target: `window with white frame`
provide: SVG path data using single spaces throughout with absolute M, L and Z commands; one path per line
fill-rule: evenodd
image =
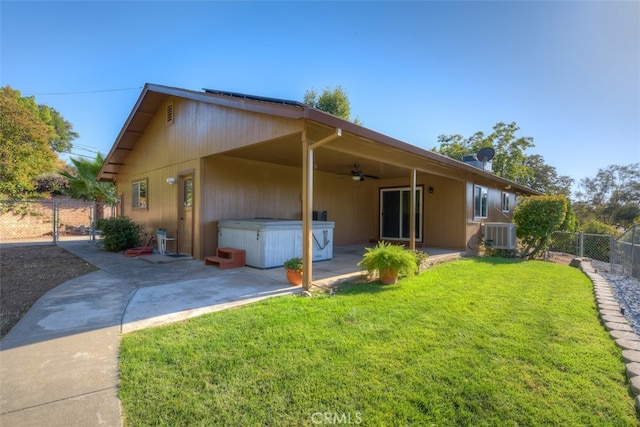
M 147 180 L 145 179 L 143 180 L 133 181 L 132 186 L 132 208 L 139 209 L 148 209 L 147 196 Z
M 474 218 L 487 218 L 488 208 L 488 189 L 485 187 L 477 185 L 474 185 Z
M 511 194 L 509 193 L 503 192 L 502 195 L 502 211 L 504 212 L 508 212 L 510 211 L 512 207 L 511 202 Z

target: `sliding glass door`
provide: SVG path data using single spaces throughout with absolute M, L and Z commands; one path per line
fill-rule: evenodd
M 410 235 L 410 207 L 411 187 L 406 187 L 402 188 L 380 189 L 380 239 L 409 240 Z M 415 219 L 416 241 L 422 241 L 422 187 L 416 187 L 416 208 Z

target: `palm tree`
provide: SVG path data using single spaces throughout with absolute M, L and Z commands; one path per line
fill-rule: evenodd
M 113 203 L 116 199 L 116 191 L 115 187 L 112 183 L 98 182 L 97 177 L 99 171 L 102 166 L 104 159 L 100 153 L 97 153 L 95 160 L 90 160 L 83 158 L 69 158 L 72 163 L 71 172 L 63 171 L 59 173 L 69 181 L 69 188 L 64 190 L 63 193 L 74 198 L 101 203 Z M 101 205 L 96 214 L 97 219 L 103 218 Z

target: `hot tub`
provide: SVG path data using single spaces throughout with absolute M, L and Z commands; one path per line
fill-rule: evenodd
M 242 219 L 240 220 L 223 220 L 218 222 L 218 247 L 229 247 L 246 250 L 246 265 L 263 269 L 275 267 L 282 267 L 286 260 L 296 257 L 302 257 L 302 220 L 256 219 Z M 314 261 L 330 260 L 333 256 L 333 230 L 336 223 L 329 221 L 313 221 L 313 243 L 312 252 Z

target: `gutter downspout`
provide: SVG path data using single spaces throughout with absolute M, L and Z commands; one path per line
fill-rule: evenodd
M 336 128 L 333 134 L 326 137 L 316 142 L 307 140 L 306 125 L 302 135 L 303 158 L 302 161 L 302 225 L 303 246 L 302 250 L 303 268 L 303 286 L 305 290 L 310 290 L 313 280 L 312 263 L 313 257 L 312 252 L 313 246 L 313 226 L 312 222 L 313 198 L 313 150 L 330 142 L 342 136 L 342 129 Z

